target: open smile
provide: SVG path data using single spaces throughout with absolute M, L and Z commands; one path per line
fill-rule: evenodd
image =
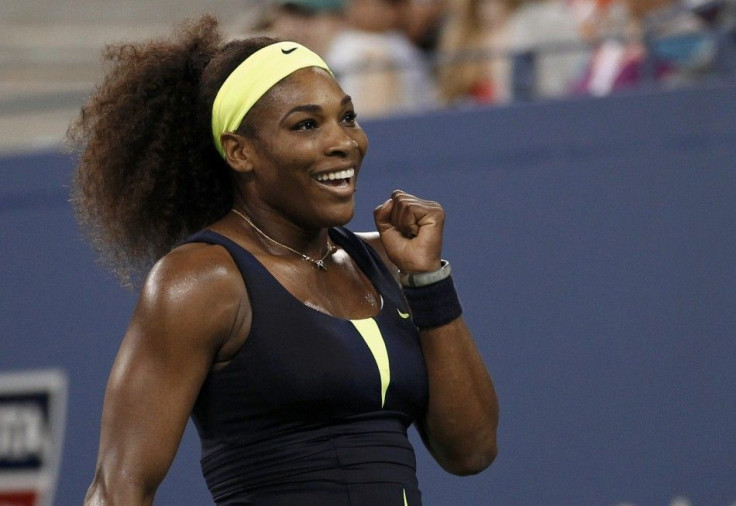
M 349 189 L 354 179 L 355 173 L 355 168 L 349 168 L 347 169 L 323 172 L 313 175 L 312 178 L 320 184 L 333 189 Z

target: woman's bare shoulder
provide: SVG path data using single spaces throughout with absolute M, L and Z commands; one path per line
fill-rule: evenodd
M 233 259 L 223 247 L 216 245 L 193 243 L 179 246 L 160 259 L 151 270 L 142 288 L 136 313 L 137 320 L 193 336 L 210 342 L 208 346 L 219 348 L 228 338 L 236 318 L 248 304 L 244 281 Z
M 179 246 L 160 259 L 151 270 L 146 281 L 146 286 L 167 292 L 171 290 L 176 291 L 183 291 L 191 295 L 201 292 L 207 292 L 212 290 L 233 289 L 239 290 L 244 288 L 243 281 L 236 264 L 226 249 L 218 245 L 199 243 L 190 243 Z

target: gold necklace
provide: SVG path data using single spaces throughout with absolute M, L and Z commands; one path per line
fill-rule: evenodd
M 327 244 L 327 251 L 321 259 L 315 259 L 286 245 L 279 242 L 269 236 L 261 230 L 244 214 L 235 209 L 231 209 L 232 212 L 239 216 L 244 220 L 260 235 L 272 243 L 298 255 L 305 260 L 317 265 L 318 269 L 326 271 L 326 266 L 324 262 L 335 250 L 337 246 L 331 245 L 328 239 Z

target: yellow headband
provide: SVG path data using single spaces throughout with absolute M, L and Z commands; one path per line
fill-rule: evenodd
M 318 55 L 298 43 L 285 41 L 272 44 L 255 52 L 240 64 L 227 78 L 217 93 L 212 110 L 212 130 L 216 148 L 222 156 L 226 157 L 220 139 L 222 133 L 236 131 L 246 114 L 262 96 L 281 80 L 297 70 L 308 67 L 319 67 L 331 72 L 328 66 Z

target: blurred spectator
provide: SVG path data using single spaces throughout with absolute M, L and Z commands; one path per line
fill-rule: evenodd
M 526 0 L 511 14 L 507 23 L 506 44 L 513 56 L 513 68 L 510 83 L 512 98 L 523 100 L 566 96 L 579 79 L 589 59 L 589 52 L 570 2 L 566 0 Z
M 450 9 L 451 0 L 407 0 L 402 17 L 402 28 L 412 43 L 428 56 L 433 55 L 437 48 L 445 19 Z
M 618 0 L 567 0 L 568 8 L 572 14 L 578 27 L 578 31 L 587 43 L 594 44 L 607 37 L 621 37 L 625 34 L 630 18 L 630 14 L 626 4 Z
M 335 37 L 330 47 L 323 55 L 346 92 L 351 95 L 361 117 L 381 115 L 397 112 L 427 109 L 436 104 L 433 78 L 421 53 L 411 42 L 401 28 L 407 0 L 352 0 L 347 4 L 346 17 L 348 26 Z
M 428 108 L 436 104 L 433 79 L 421 53 L 401 30 L 409 0 L 274 0 L 273 7 L 251 31 L 257 31 L 300 42 L 322 56 L 331 68 L 341 86 L 352 98 L 360 117 L 368 117 Z
M 574 89 L 575 93 L 585 93 L 599 96 L 608 94 L 617 89 L 628 87 L 639 82 L 646 59 L 646 50 L 641 29 L 641 16 L 645 11 L 641 8 L 632 10 L 627 0 L 600 1 L 585 0 L 577 2 L 578 21 L 586 41 L 596 45 L 583 77 Z M 643 0 L 644 3 L 656 4 L 648 8 L 661 7 L 657 4 L 670 0 Z M 586 3 L 590 6 L 585 16 L 581 16 L 580 12 Z
M 450 9 L 439 40 L 437 77 L 440 94 L 445 103 L 452 104 L 467 102 L 486 103 L 507 101 L 509 97 L 509 78 L 510 66 L 505 45 L 505 25 L 510 13 L 522 2 L 518 1 L 481 0 L 451 0 Z
M 736 78 L 736 0 L 681 0 L 682 7 L 701 19 L 713 37 L 713 57 L 711 69 L 718 77 Z
M 260 29 L 271 32 L 281 38 L 298 42 L 302 44 L 323 56 L 330 50 L 335 38 L 345 27 L 345 0 L 276 0 L 273 7 L 269 12 Z
M 584 77 L 578 85 L 575 91 L 595 95 L 605 95 L 612 92 L 655 80 L 672 85 L 691 80 L 709 72 L 715 53 L 715 46 L 712 36 L 700 19 L 672 0 L 615 0 L 598 6 L 599 30 L 592 35 L 598 38 L 596 48 Z M 626 12 L 625 23 L 618 24 L 613 31 L 603 22 L 611 17 L 610 12 L 613 8 Z
M 644 79 L 657 79 L 670 86 L 683 84 L 701 78 L 713 70 L 717 48 L 715 33 L 707 26 L 706 22 L 684 6 L 681 2 L 673 1 L 668 5 L 647 13 L 643 16 L 641 29 L 647 48 L 647 58 Z

